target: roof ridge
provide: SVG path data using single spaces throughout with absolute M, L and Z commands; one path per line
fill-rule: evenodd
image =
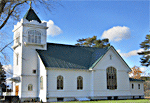
M 88 48 L 92 48 L 103 49 L 111 47 L 111 46 L 103 48 L 93 47 L 84 46 L 80 46 L 68 44 L 55 43 L 51 43 L 47 42 L 47 44 L 62 45 L 67 46 L 79 47 Z

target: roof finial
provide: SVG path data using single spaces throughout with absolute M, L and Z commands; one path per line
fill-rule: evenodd
M 30 4 L 30 8 L 32 8 L 32 2 L 31 0 L 29 6 Z

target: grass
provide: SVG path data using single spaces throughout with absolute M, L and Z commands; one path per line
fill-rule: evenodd
M 137 99 L 133 100 L 106 100 L 92 101 L 76 101 L 64 102 L 60 102 L 63 103 L 150 103 L 150 100 L 148 99 Z M 54 103 L 61 103 L 59 102 L 51 102 Z

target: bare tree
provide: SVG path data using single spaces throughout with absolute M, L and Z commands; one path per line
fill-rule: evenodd
M 47 10 L 51 12 L 51 10 L 55 8 L 56 4 L 59 4 L 60 5 L 57 1 L 53 0 L 0 0 L 0 36 L 1 34 L 6 35 L 8 34 L 4 33 L 3 33 L 2 29 L 4 28 L 9 21 L 9 19 L 10 19 L 16 22 L 16 21 L 20 20 L 20 17 L 21 9 L 22 11 L 25 6 L 30 4 L 31 5 L 30 3 L 32 2 L 35 6 L 37 8 L 41 8 L 39 9 L 44 8 L 42 9 Z M 12 40 L 6 43 L 2 43 L 2 39 L 1 41 L 0 39 L 0 59 L 6 60 L 7 56 L 6 52 L 5 54 L 5 49 L 8 48 L 12 49 L 8 46 L 13 43 L 14 40 Z M 1 39 L 1 35 L 0 38 Z
M 48 10 L 51 11 L 52 8 L 54 8 L 54 4 L 56 4 L 56 1 L 52 0 L 0 0 L 0 30 L 3 28 L 10 18 L 11 17 L 13 17 L 13 19 L 18 20 L 20 17 L 20 13 L 19 15 L 20 9 L 24 9 L 20 6 L 24 5 L 28 5 L 30 3 L 28 2 L 33 2 L 38 8 L 40 4 L 40 7 L 44 7 Z

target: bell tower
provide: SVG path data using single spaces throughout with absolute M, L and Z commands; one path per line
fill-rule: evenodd
M 14 35 L 14 44 L 12 48 L 14 49 L 13 70 L 13 76 L 14 80 L 13 87 L 13 95 L 18 95 L 21 100 L 23 101 L 27 99 L 31 99 L 38 98 L 39 93 L 38 90 L 39 90 L 38 83 L 39 82 L 38 77 L 38 56 L 36 50 L 36 49 L 45 50 L 47 49 L 46 38 L 47 40 L 47 33 L 46 31 L 48 27 L 46 22 L 42 22 L 34 11 L 30 5 L 30 7 L 29 9 L 21 21 L 17 23 L 18 24 L 14 26 L 14 31 L 13 29 Z

